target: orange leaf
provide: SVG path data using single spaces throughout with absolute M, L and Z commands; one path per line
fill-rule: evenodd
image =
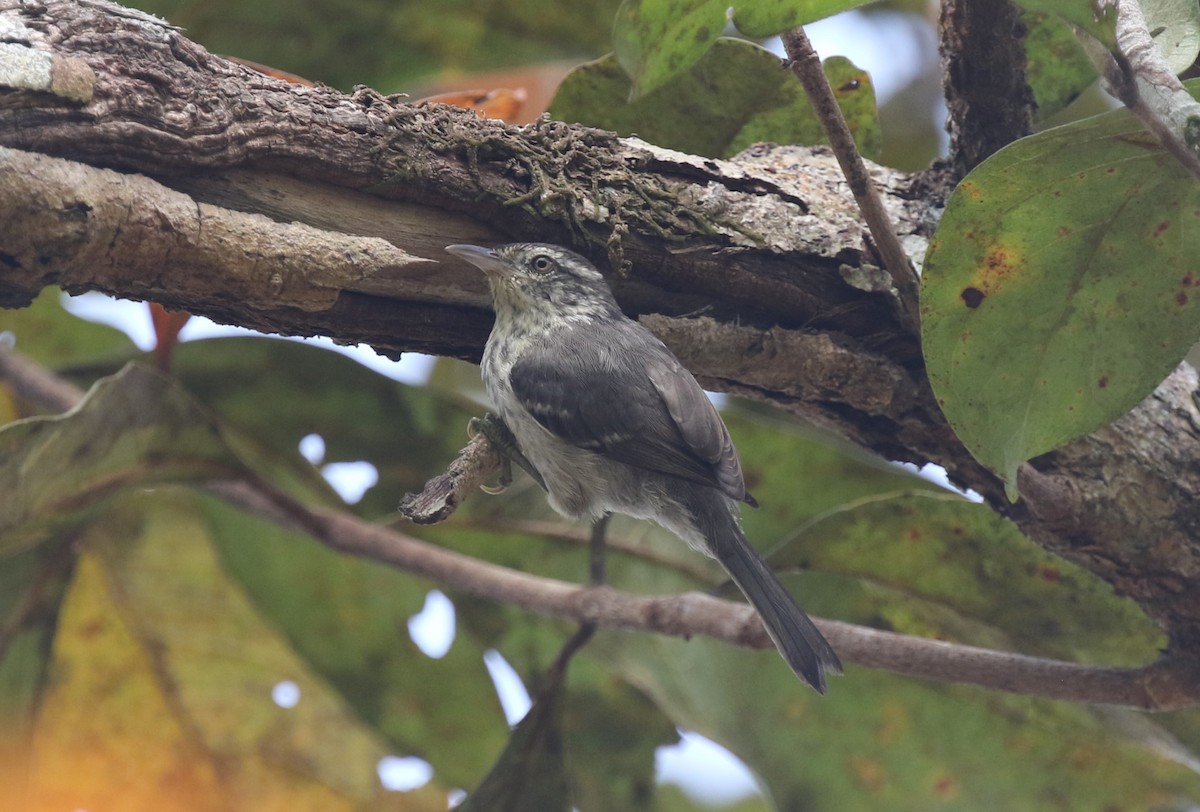
M 291 73 L 249 60 L 238 57 L 225 55 L 223 58 L 270 77 L 294 84 L 306 86 L 315 86 L 314 82 L 298 75 Z
M 421 105 L 434 103 L 450 105 L 473 110 L 481 118 L 494 118 L 508 121 L 518 115 L 527 98 L 525 88 L 509 89 L 502 88 L 489 91 L 481 90 L 470 90 L 438 94 L 415 101 L 414 104 Z

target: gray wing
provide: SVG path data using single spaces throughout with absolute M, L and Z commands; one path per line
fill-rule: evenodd
M 696 381 L 660 341 L 635 322 L 625 321 L 599 329 L 578 326 L 556 331 L 545 344 L 525 353 L 512 369 L 510 378 L 514 395 L 540 424 L 570 444 L 600 453 L 632 466 L 668 474 L 717 488 L 732 498 L 755 504 L 746 491 L 737 454 L 723 421 Z

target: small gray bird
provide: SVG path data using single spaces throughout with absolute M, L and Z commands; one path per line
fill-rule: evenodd
M 716 558 L 757 610 L 783 658 L 798 675 L 819 692 L 825 693 L 825 670 L 842 673 L 838 656 L 746 539 L 740 528 L 739 502 L 755 503 L 746 490 L 738 456 L 722 419 L 691 374 L 654 335 L 622 313 L 601 273 L 584 257 L 555 245 L 522 243 L 490 248 L 454 244 L 445 250 L 485 271 L 494 298 L 496 321 L 483 353 L 482 377 L 495 406 L 522 453 L 543 478 L 552 508 L 569 518 L 595 520 L 613 511 L 657 522 L 696 549 Z

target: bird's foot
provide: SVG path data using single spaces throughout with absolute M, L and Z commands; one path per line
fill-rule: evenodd
M 542 489 L 546 491 L 546 485 L 541 475 L 519 449 L 515 438 L 511 431 L 499 416 L 489 413 L 481 418 L 472 418 L 468 425 L 468 433 L 472 438 L 482 433 L 500 452 L 502 460 L 502 469 L 498 482 L 498 487 L 484 487 L 485 493 L 501 493 L 512 481 L 511 463 L 515 463 L 531 476 Z

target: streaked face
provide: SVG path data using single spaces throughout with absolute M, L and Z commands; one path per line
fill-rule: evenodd
M 485 272 L 492 290 L 498 317 L 539 314 L 546 317 L 557 316 L 571 322 L 590 319 L 616 310 L 616 304 L 605 279 L 587 259 L 571 251 L 554 245 L 535 243 L 515 243 L 487 249 L 476 246 L 454 245 L 447 248 L 448 252 L 475 265 Z

